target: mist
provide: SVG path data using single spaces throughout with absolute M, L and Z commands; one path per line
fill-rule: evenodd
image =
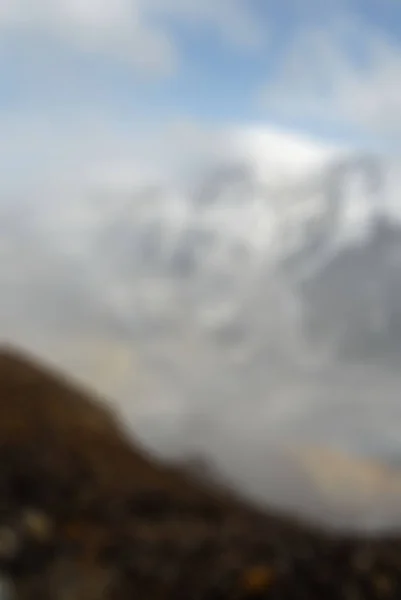
M 0 327 L 2 340 L 26 348 L 107 397 L 134 438 L 157 455 L 177 463 L 203 459 L 222 480 L 256 502 L 315 518 L 329 525 L 377 529 L 401 525 L 401 476 L 396 468 L 401 459 L 401 405 L 399 401 L 401 346 L 401 227 L 396 200 L 398 163 L 387 158 L 297 142 L 294 149 L 283 134 L 235 133 L 217 145 L 203 142 L 190 156 L 183 140 L 170 171 L 129 167 L 125 173 L 110 170 L 110 176 L 82 179 L 69 186 L 22 189 L 1 199 L 0 281 L 1 293 Z

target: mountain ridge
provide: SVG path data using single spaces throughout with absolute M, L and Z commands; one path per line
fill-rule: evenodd
M 255 147 L 248 141 L 234 156 L 221 154 L 200 175 L 196 186 L 189 176 L 185 186 L 180 179 L 157 186 L 134 184 L 123 191 L 94 186 L 69 197 L 68 189 L 58 198 L 36 198 L 29 203 L 38 210 L 25 213 L 17 202 L 11 206 L 1 242 L 3 303 L 1 317 L 2 336 L 26 345 L 106 392 L 148 442 L 165 454 L 182 452 L 181 457 L 204 456 L 214 447 L 217 462 L 223 453 L 236 455 L 232 433 L 241 430 L 242 452 L 250 456 L 257 442 L 269 453 L 268 440 L 281 445 L 327 445 L 359 455 L 394 461 L 401 451 L 401 414 L 398 401 L 400 344 L 398 241 L 399 219 L 388 210 L 396 198 L 396 178 L 388 185 L 390 168 L 385 159 L 357 154 L 340 156 L 312 151 L 307 158 L 285 150 L 285 144 L 276 151 L 283 166 L 272 183 L 268 168 L 275 169 L 274 143 L 266 154 L 259 138 Z M 223 191 L 211 190 L 199 209 L 199 193 L 204 179 L 212 176 L 217 163 L 234 167 L 234 180 L 221 181 Z M 107 343 L 120 358 L 113 373 L 99 366 L 108 361 Z M 150 394 L 138 394 L 138 402 L 131 402 L 139 371 Z M 268 468 L 260 461 L 254 484 L 267 479 Z M 297 176 L 285 175 L 285 163 L 298 163 Z M 259 168 L 237 172 L 239 164 L 251 165 L 255 159 Z M 200 422 L 206 427 L 199 435 L 192 433 Z M 265 168 L 267 183 L 257 179 Z M 351 211 L 349 204 L 364 206 Z M 241 189 L 235 189 L 238 174 Z
M 272 512 L 260 512 L 217 485 L 202 484 L 182 470 L 173 469 L 145 455 L 125 437 L 116 420 L 99 398 L 92 398 L 69 381 L 8 347 L 0 351 L 0 564 L 2 593 L 7 600 L 32 600 L 36 598 L 78 600 L 125 600 L 129 598 L 180 598 L 214 600 L 270 598 L 288 600 L 325 597 L 335 600 L 345 597 L 398 598 L 401 588 L 399 562 L 401 558 L 401 537 L 393 536 L 336 535 Z

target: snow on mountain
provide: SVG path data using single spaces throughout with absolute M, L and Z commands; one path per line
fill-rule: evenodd
M 401 179 L 397 161 L 324 145 L 271 131 L 254 128 L 229 130 L 188 149 L 176 140 L 160 167 L 134 160 L 92 168 L 86 180 L 46 195 L 8 203 L 3 199 L 0 283 L 3 297 L 1 325 L 6 337 L 23 340 L 29 330 L 29 347 L 39 343 L 43 351 L 83 375 L 85 370 L 115 396 L 120 408 L 150 445 L 172 456 L 201 454 L 223 462 L 227 475 L 238 479 L 235 465 L 240 453 L 265 457 L 255 464 L 253 480 L 258 491 L 269 484 L 269 452 L 283 444 L 323 446 L 393 460 L 401 451 L 401 406 L 399 402 L 401 345 L 401 230 L 397 189 Z M 106 377 L 105 339 L 121 358 Z M 139 371 L 145 393 L 132 397 Z M 88 361 L 87 352 L 94 352 L 101 347 L 100 356 Z M 252 493 L 252 481 L 245 484 Z

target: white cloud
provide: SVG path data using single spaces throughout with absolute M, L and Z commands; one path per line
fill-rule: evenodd
M 17 34 L 19 44 L 29 43 L 40 44 L 47 40 L 60 42 L 73 50 L 91 53 L 110 54 L 117 58 L 131 62 L 133 66 L 148 71 L 165 72 L 174 67 L 177 57 L 173 42 L 161 26 L 157 25 L 146 18 L 142 5 L 134 0 L 116 0 L 112 2 L 105 0 L 88 0 L 84 2 L 64 0 L 9 0 L 0 11 L 0 26 L 10 39 Z
M 17 34 L 19 43 L 30 43 L 41 44 L 45 41 L 57 42 L 75 51 L 108 55 L 128 62 L 135 68 L 144 72 L 168 73 L 178 65 L 179 51 L 177 41 L 168 25 L 172 18 L 197 26 L 202 23 L 214 27 L 218 34 L 234 45 L 253 47 L 263 39 L 258 23 L 243 0 L 210 0 L 200 3 L 189 0 L 112 0 L 42 0 L 3 0 L 0 7 L 0 29 L 11 40 Z
M 46 185 L 56 185 L 98 180 L 102 186 L 109 183 L 122 188 L 137 180 L 136 172 L 140 171 L 143 176 L 148 173 L 150 178 L 174 179 L 182 183 L 209 166 L 230 161 L 247 163 L 260 174 L 268 177 L 291 168 L 293 175 L 303 175 L 320 164 L 333 151 L 333 147 L 304 136 L 300 136 L 261 124 L 250 126 L 235 124 L 217 127 L 205 125 L 201 122 L 185 120 L 155 120 L 151 123 L 137 119 L 121 119 L 104 111 L 84 107 L 69 114 L 61 112 L 11 112 L 0 114 L 0 166 L 1 180 L 0 189 L 27 191 Z M 24 179 L 16 176 L 24 171 Z
M 0 320 L 3 334 L 60 364 L 67 371 L 116 398 L 116 405 L 144 442 L 172 456 L 199 451 L 217 462 L 217 466 L 241 489 L 261 500 L 287 502 L 295 509 L 349 522 L 349 511 L 367 496 L 365 512 L 359 513 L 358 524 L 399 521 L 399 513 L 392 503 L 392 487 L 386 485 L 382 496 L 377 489 L 386 482 L 369 469 L 358 497 L 344 490 L 349 464 L 327 454 L 321 463 L 305 450 L 303 460 L 273 447 L 273 443 L 305 441 L 342 445 L 343 439 L 356 444 L 371 433 L 378 439 L 388 436 L 398 398 L 399 379 L 390 388 L 386 374 L 374 385 L 362 376 L 341 389 L 344 402 L 334 417 L 323 409 L 338 405 L 338 387 L 312 376 L 309 380 L 273 359 L 269 369 L 271 353 L 285 357 L 291 346 L 290 361 L 304 361 L 309 349 L 307 343 L 299 339 L 289 300 L 289 291 L 268 277 L 268 271 L 248 286 L 248 267 L 245 274 L 239 261 L 231 262 L 225 273 L 242 284 L 223 299 L 239 306 L 238 317 L 245 323 L 246 337 L 237 359 L 232 348 L 219 345 L 203 316 L 195 319 L 185 303 L 185 282 L 169 287 L 167 280 L 155 280 L 150 270 L 142 278 L 135 273 L 132 226 L 139 222 L 138 210 L 126 205 L 124 193 L 136 184 L 139 160 L 170 173 L 210 160 L 246 160 L 262 174 L 280 167 L 303 172 L 318 166 L 333 150 L 322 144 L 265 127 L 204 128 L 200 124 L 184 122 L 143 134 L 139 127 L 116 118 L 106 121 L 101 114 L 82 114 L 69 121 L 34 115 L 1 120 L 0 162 L 5 172 L 21 173 L 31 195 L 28 178 L 53 176 L 54 193 L 36 200 L 32 216 L 18 209 L 1 240 L 3 247 L 1 277 L 3 299 Z M 208 207 L 205 212 L 192 208 L 190 225 L 203 219 L 218 241 L 237 236 L 250 254 L 257 245 L 258 235 L 265 246 L 270 216 L 258 208 L 246 192 L 240 206 Z M 139 340 L 129 325 L 137 307 L 142 312 L 148 318 L 159 311 L 166 323 L 176 318 L 181 326 Z M 182 216 L 172 210 L 171 196 L 166 189 L 158 209 L 164 216 L 164 232 L 174 228 L 183 235 Z M 210 313 L 221 308 L 220 299 L 208 298 L 208 279 L 190 281 L 195 296 Z M 68 177 L 97 185 L 107 196 L 70 194 L 63 184 Z M 324 481 L 321 474 L 335 458 L 339 466 L 333 479 Z M 328 501 L 316 509 L 316 495 L 330 487 Z M 355 425 L 348 423 L 352 405 L 359 417 Z M 300 202 L 298 185 L 291 198 L 294 203 Z M 121 241 L 124 253 L 112 258 Z M 241 290 L 246 290 L 248 300 L 242 305 Z M 107 244 L 108 227 L 114 234 Z M 377 403 L 377 388 L 384 402 Z M 35 220 L 42 225 L 35 234 Z M 236 370 L 243 360 L 246 368 Z M 367 402 L 366 391 L 373 388 Z M 343 382 L 344 370 L 337 377 Z
M 260 98 L 264 107 L 275 115 L 310 120 L 332 124 L 344 124 L 370 134 L 400 137 L 401 131 L 401 48 L 377 30 L 350 20 L 337 22 L 328 29 L 313 27 L 302 29 L 292 42 L 274 76 L 263 89 Z
M 314 172 L 321 166 L 339 149 L 333 145 L 319 141 L 305 135 L 298 135 L 275 128 L 260 125 L 260 126 L 233 128 L 228 134 L 227 150 L 235 157 L 250 162 L 255 168 L 262 178 L 270 180 L 274 175 L 282 183 L 283 176 L 290 174 L 294 177 L 306 177 L 310 172 Z

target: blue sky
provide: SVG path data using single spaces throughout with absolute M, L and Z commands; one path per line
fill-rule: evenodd
M 115 136 L 116 131 L 141 132 L 181 121 L 195 123 L 198 127 L 258 123 L 282 127 L 288 131 L 311 134 L 330 141 L 343 141 L 380 148 L 400 149 L 401 141 L 401 2 L 396 0 L 237 0 L 50 0 L 3 0 L 0 9 L 0 130 L 3 140 L 9 139 L 10 153 L 4 145 L 0 158 L 16 161 L 22 149 L 29 161 L 23 131 L 29 135 L 32 152 L 48 135 L 48 148 L 62 145 L 73 137 L 76 149 L 89 122 L 96 131 L 105 128 Z

